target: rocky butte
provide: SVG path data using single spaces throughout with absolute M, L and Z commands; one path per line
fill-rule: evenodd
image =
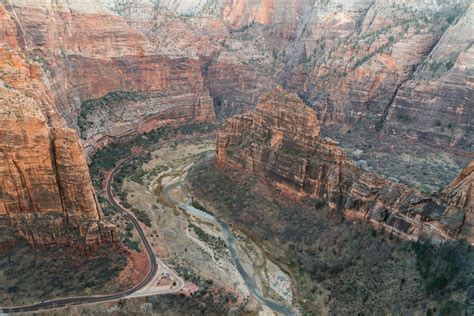
M 275 90 L 261 98 L 255 112 L 229 119 L 223 126 L 218 135 L 217 148 L 217 164 L 221 167 L 238 168 L 258 177 L 293 197 L 308 197 L 324 200 L 331 209 L 343 211 L 347 219 L 365 220 L 404 239 L 413 240 L 424 239 L 439 240 L 465 239 L 474 244 L 473 215 L 473 163 L 439 196 L 426 196 L 404 185 L 390 181 L 372 172 L 367 171 L 348 158 L 336 141 L 321 137 L 319 121 L 314 111 L 308 107 L 294 94 L 285 92 L 280 87 Z

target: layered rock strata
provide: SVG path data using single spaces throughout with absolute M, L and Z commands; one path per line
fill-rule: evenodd
M 451 208 L 464 210 L 466 214 L 465 219 L 464 217 L 465 222 L 463 226 L 464 232 L 463 234 L 467 236 L 472 236 L 474 235 L 474 214 L 473 216 L 474 208 L 474 161 L 467 166 L 455 180 L 442 191 L 442 196 Z M 471 238 L 471 243 L 474 240 Z
M 208 0 L 193 4 L 189 1 L 160 1 L 154 14 L 146 14 L 146 22 L 142 24 L 144 13 L 154 9 L 139 9 L 151 0 L 134 0 L 135 15 L 131 19 L 139 29 L 153 38 L 153 42 L 160 50 L 188 56 L 199 56 L 204 61 L 206 81 L 220 116 L 227 116 L 254 107 L 259 96 L 268 91 L 268 82 L 283 84 L 290 90 L 298 93 L 318 114 L 323 129 L 345 144 L 355 144 L 356 149 L 380 148 L 384 145 L 402 143 L 413 152 L 419 144 L 465 157 L 463 163 L 473 158 L 471 113 L 472 93 L 473 16 L 474 8 L 470 1 L 458 0 L 442 1 L 398 1 L 376 0 L 342 1 L 301 0 L 293 1 L 242 0 L 236 1 Z M 175 45 L 177 34 L 185 34 Z M 161 23 L 165 18 L 167 26 L 165 32 Z
M 0 248 L 14 245 L 17 236 L 21 236 L 34 246 L 46 246 L 52 244 L 60 244 L 69 245 L 83 251 L 89 251 L 96 248 L 105 242 L 114 242 L 119 239 L 116 227 L 100 221 L 100 209 L 91 182 L 85 157 L 76 132 L 66 126 L 64 120 L 60 117 L 48 86 L 44 80 L 44 71 L 40 64 L 29 59 L 23 52 L 21 31 L 0 3 L 0 62 L 1 68 L 0 95 L 0 223 L 3 227 L 0 231 Z
M 464 238 L 473 244 L 474 238 L 472 231 L 472 166 L 447 190 L 443 196 L 426 196 L 401 184 L 390 181 L 374 173 L 367 171 L 349 159 L 336 142 L 328 138 L 321 138 L 319 122 L 314 111 L 309 108 L 295 95 L 284 92 L 280 87 L 262 98 L 254 113 L 244 115 L 229 119 L 224 125 L 218 135 L 217 148 L 217 164 L 221 167 L 230 167 L 242 169 L 268 182 L 275 187 L 295 197 L 308 197 L 325 201 L 330 208 L 343 211 L 348 219 L 367 220 L 377 227 L 384 227 L 386 231 L 411 240 L 426 238 L 437 240 L 447 240 Z
M 92 186 L 86 161 L 75 131 L 66 127 L 50 126 L 47 118 L 36 101 L 10 89 L 0 88 L 0 139 L 3 147 L 0 153 L 0 215 L 2 223 L 8 223 L 14 233 L 23 237 L 33 246 L 45 246 L 51 244 L 63 244 L 72 246 L 84 251 L 92 250 L 104 242 L 114 242 L 119 239 L 116 227 L 100 221 L 100 209 Z M 8 234 L 8 230 L 2 230 L 2 234 Z M 7 238 L 8 244 L 11 244 L 11 238 Z
M 201 64 L 197 58 L 192 59 L 165 55 L 152 45 L 149 37 L 132 27 L 121 17 L 108 10 L 99 2 L 90 0 L 74 1 L 11 1 L 7 11 L 21 28 L 24 47 L 30 58 L 42 64 L 48 84 L 60 115 L 64 118 L 70 127 L 75 127 L 82 102 L 86 100 L 100 98 L 111 92 L 117 91 L 140 92 L 158 92 L 166 95 L 179 97 L 174 112 L 187 111 L 190 117 L 194 112 L 194 106 L 198 102 L 208 106 L 207 112 L 213 112 L 202 74 Z M 161 105 L 150 102 L 148 112 Z M 198 120 L 213 120 L 213 114 L 206 117 L 197 117 Z M 168 109 L 173 106 L 171 96 L 166 105 Z M 188 97 L 187 102 L 180 102 L 180 95 Z M 137 119 L 144 121 L 150 118 L 145 116 Z

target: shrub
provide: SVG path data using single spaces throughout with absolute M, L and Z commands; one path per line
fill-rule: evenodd
M 462 250 L 462 244 L 444 244 L 438 247 L 436 247 L 428 243 L 415 242 L 411 245 L 416 255 L 416 266 L 425 283 L 425 287 L 428 294 L 432 294 L 436 293 L 447 286 L 451 282 L 454 280 L 458 272 L 462 270 L 465 259 Z
M 321 199 L 317 199 L 315 205 L 316 209 L 319 209 L 317 210 L 324 208 L 326 204 L 326 201 L 325 200 L 320 198 Z
M 150 227 L 153 225 L 149 216 L 146 212 L 133 208 L 132 209 L 133 213 L 134 213 L 138 220 L 145 224 L 146 226 Z
M 127 247 L 135 251 L 140 252 L 141 252 L 140 244 L 139 243 L 128 238 L 125 238 L 123 242 Z

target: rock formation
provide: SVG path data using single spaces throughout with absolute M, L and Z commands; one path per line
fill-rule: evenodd
M 14 227 L 13 232 L 22 236 L 35 246 L 44 246 L 52 243 L 67 244 L 84 251 L 92 249 L 104 242 L 118 239 L 116 227 L 100 222 L 100 211 L 91 182 L 85 157 L 79 144 L 76 131 L 59 125 L 51 126 L 39 103 L 14 90 L 0 88 L 0 139 L 2 146 L 0 153 L 0 217 L 2 223 L 8 223 L 8 227 Z M 10 230 L 2 230 L 2 235 L 9 235 Z
M 204 85 L 200 62 L 195 59 L 169 57 L 159 53 L 151 44 L 145 35 L 130 27 L 123 18 L 112 13 L 94 1 L 55 2 L 45 1 L 14 1 L 9 10 L 23 30 L 26 49 L 33 58 L 42 62 L 56 104 L 62 117 L 65 118 L 70 127 L 75 127 L 81 104 L 86 100 L 100 98 L 111 92 L 119 91 L 132 92 L 141 92 L 144 100 L 149 92 L 153 93 L 150 99 L 138 105 L 122 104 L 120 108 L 113 109 L 114 114 L 109 122 L 106 117 L 98 120 L 101 126 L 92 129 L 85 135 L 86 141 L 85 146 L 89 154 L 93 151 L 96 144 L 104 145 L 121 136 L 135 132 L 144 125 L 143 129 L 151 129 L 153 124 L 158 127 L 174 120 L 178 123 L 193 121 L 214 121 L 214 113 L 211 99 Z M 98 108 L 94 114 L 99 116 L 104 109 Z M 157 93 L 162 95 L 160 99 L 156 98 Z M 133 120 L 133 124 L 126 122 Z M 161 120 L 161 123 L 152 123 Z
M 374 173 L 367 171 L 349 159 L 336 142 L 328 138 L 321 138 L 319 122 L 315 113 L 296 96 L 278 88 L 262 98 L 254 113 L 244 115 L 229 119 L 224 125 L 218 135 L 217 148 L 217 164 L 221 167 L 230 167 L 242 169 L 266 181 L 275 187 L 293 196 L 324 200 L 331 209 L 344 211 L 347 219 L 367 220 L 377 227 L 384 227 L 385 231 L 395 234 L 405 239 L 427 238 L 437 240 L 444 240 L 464 238 L 474 243 L 472 204 L 472 164 L 446 191 L 442 197 L 426 196 L 404 185 L 390 181 Z
M 317 112 L 323 131 L 352 151 L 364 151 L 363 159 L 383 174 L 394 177 L 418 187 L 429 186 L 425 191 L 437 191 L 469 161 L 473 159 L 471 118 L 473 53 L 472 40 L 474 7 L 466 0 L 434 1 L 411 1 L 363 0 L 357 1 L 321 0 L 242 0 L 236 1 L 212 0 L 193 2 L 183 0 L 163 1 L 153 3 L 149 0 L 129 0 L 134 6 L 124 14 L 133 27 L 149 37 L 159 52 L 190 58 L 200 58 L 204 69 L 205 85 L 214 101 L 216 113 L 220 119 L 253 108 L 261 95 L 269 91 L 272 83 L 279 84 L 296 93 Z M 431 182 L 420 172 L 405 172 L 410 165 L 416 170 L 427 169 L 427 174 L 445 173 L 447 177 L 439 179 L 438 183 Z M 407 163 L 403 157 L 405 153 L 421 159 Z M 440 166 L 455 166 L 454 170 L 441 171 Z
M 104 242 L 113 242 L 119 238 L 115 226 L 100 222 L 100 209 L 91 182 L 85 157 L 76 132 L 65 125 L 64 121 L 59 115 L 55 104 L 52 100 L 50 90 L 43 80 L 43 70 L 41 65 L 28 59 L 22 50 L 18 28 L 0 4 L 1 45 L 0 50 L 0 63 L 2 71 L 0 91 L 0 181 L 0 248 L 13 245 L 15 235 L 23 236 L 31 245 L 44 246 L 51 244 L 64 244 L 72 246 L 83 251 L 88 251 L 95 248 Z
M 453 210 L 460 209 L 466 213 L 463 234 L 466 236 L 474 236 L 474 214 L 473 216 L 474 208 L 474 161 L 469 164 L 453 182 L 442 191 L 442 196 Z M 471 238 L 471 244 L 473 239 Z

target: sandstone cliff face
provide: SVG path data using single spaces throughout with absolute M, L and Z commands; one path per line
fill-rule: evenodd
M 371 172 L 365 170 L 349 159 L 334 140 L 320 137 L 319 123 L 314 112 L 293 94 L 289 94 L 278 88 L 262 98 L 254 113 L 229 119 L 218 134 L 217 149 L 217 164 L 222 167 L 227 166 L 242 169 L 268 181 L 272 185 L 291 195 L 300 197 L 307 196 L 325 200 L 330 208 L 344 211 L 347 219 L 358 219 L 367 220 L 377 227 L 381 227 L 405 239 L 428 238 L 438 240 L 465 238 L 473 244 L 472 223 L 472 207 L 464 205 L 469 201 L 471 185 L 458 184 L 469 180 L 470 174 L 461 176 L 462 180 L 456 180 L 452 186 L 458 189 L 448 189 L 446 196 L 452 201 L 462 201 L 449 203 L 446 197 L 424 196 L 420 193 L 401 184 L 392 182 Z
M 24 237 L 34 246 L 43 246 L 54 243 L 67 244 L 84 251 L 88 251 L 107 241 L 114 241 L 118 238 L 116 228 L 100 221 L 100 211 L 92 186 L 87 165 L 75 131 L 65 127 L 56 126 L 52 127 L 48 125 L 48 120 L 40 106 L 36 101 L 17 92 L 2 88 L 0 92 L 0 140 L 2 144 L 0 155 L 0 217 L 2 223 L 8 223 L 10 229 L 2 230 L 1 234 L 7 236 L 11 231 Z
M 254 108 L 259 96 L 269 91 L 272 84 L 281 84 L 298 95 L 318 113 L 323 131 L 353 151 L 364 151 L 363 158 L 379 171 L 407 182 L 412 186 L 420 188 L 427 185 L 426 191 L 436 191 L 466 163 L 474 157 L 472 151 L 472 76 L 472 4 L 465 0 L 439 1 L 332 0 L 328 1 L 307 1 L 259 0 L 225 1 L 215 0 L 201 1 L 194 7 L 187 1 L 162 1 L 158 4 L 159 10 L 140 10 L 141 5 L 150 0 L 135 0 L 129 23 L 152 39 L 155 46 L 164 53 L 201 58 L 205 76 L 205 84 L 214 100 L 217 116 L 222 118 Z M 435 174 L 442 169 L 450 176 L 435 183 L 420 173 L 406 171 L 409 167 Z M 407 163 L 405 156 L 419 157 L 414 163 Z M 390 166 L 384 164 L 386 152 L 390 152 Z M 449 170 L 448 166 L 456 166 L 455 172 Z
M 76 127 L 76 122 L 82 101 L 103 97 L 108 93 L 116 91 L 158 92 L 171 97 L 167 102 L 168 108 L 173 106 L 172 98 L 176 96 L 178 100 L 173 112 L 187 112 L 188 117 L 193 118 L 195 104 L 210 105 L 206 110 L 200 113 L 205 116 L 196 116 L 197 121 L 213 121 L 213 111 L 207 91 L 204 87 L 204 82 L 201 69 L 201 63 L 196 59 L 168 57 L 162 54 L 154 47 L 145 34 L 129 26 L 125 20 L 94 1 L 87 0 L 70 2 L 43 1 L 14 1 L 7 9 L 21 27 L 26 51 L 31 58 L 42 63 L 55 102 L 61 115 L 67 122 L 70 127 Z M 136 125 L 126 132 L 132 132 L 138 127 L 152 119 L 158 120 L 159 116 L 151 113 L 157 104 L 148 101 L 147 115 L 135 117 Z M 88 140 L 88 145 L 92 144 L 95 138 L 114 136 L 106 131 L 104 135 L 91 135 L 93 139 Z M 177 122 L 181 122 L 182 116 L 176 118 Z M 121 111 L 130 110 L 129 106 Z M 128 120 L 125 115 L 122 120 Z
M 474 234 L 474 214 L 473 216 L 474 208 L 474 162 L 473 160 L 452 183 L 443 190 L 442 195 L 444 199 L 452 208 L 465 210 L 466 214 L 463 230 L 463 234 L 467 236 L 473 236 Z M 471 244 L 472 242 L 472 237 L 471 238 Z
M 470 75 L 472 66 L 471 53 L 472 16 L 473 8 L 468 1 L 381 1 L 371 0 L 349 1 L 289 1 L 244 0 L 240 1 L 207 1 L 188 13 L 191 17 L 182 24 L 182 28 L 197 26 L 193 39 L 203 43 L 209 28 L 203 21 L 213 18 L 217 24 L 221 21 L 230 30 L 229 34 L 222 33 L 225 41 L 221 48 L 215 42 L 209 46 L 218 51 L 209 67 L 206 80 L 217 105 L 227 108 L 226 113 L 236 113 L 245 105 L 257 103 L 257 96 L 268 90 L 258 82 L 283 83 L 304 98 L 319 114 L 323 128 L 342 140 L 362 136 L 373 144 L 377 142 L 376 136 L 385 137 L 395 136 L 397 141 L 403 140 L 462 151 L 465 156 L 472 152 L 472 139 L 468 119 L 472 80 Z M 167 2 L 160 4 L 176 15 L 182 14 L 178 7 L 185 6 L 186 1 L 172 1 L 173 5 Z M 447 117 L 442 127 L 436 124 L 437 118 L 441 113 Z M 254 83 L 242 85 L 241 80 L 252 79 Z M 423 131 L 419 126 L 430 126 Z M 229 83 L 220 85 L 220 81 Z
M 428 57 L 417 68 L 412 78 L 401 86 L 389 111 L 385 127 L 386 134 L 396 134 L 436 146 L 448 146 L 453 150 L 472 153 L 474 136 L 472 126 L 474 90 L 474 48 L 472 44 L 472 38 L 466 38 L 466 34 L 474 34 L 474 7 L 472 3 L 462 17 L 448 28 Z M 422 113 L 422 116 L 415 113 Z
M 0 25 L 4 26 L 0 32 L 1 43 L 0 48 L 1 81 L 0 92 L 0 185 L 0 223 L 2 227 L 0 234 L 0 248 L 13 245 L 16 234 L 25 238 L 34 246 L 45 246 L 53 243 L 66 244 L 84 251 L 89 251 L 104 242 L 114 242 L 118 237 L 116 227 L 100 222 L 100 212 L 92 186 L 85 157 L 75 131 L 66 127 L 52 100 L 50 91 L 43 80 L 43 69 L 39 63 L 29 60 L 21 49 L 22 40 L 16 25 L 0 4 Z

